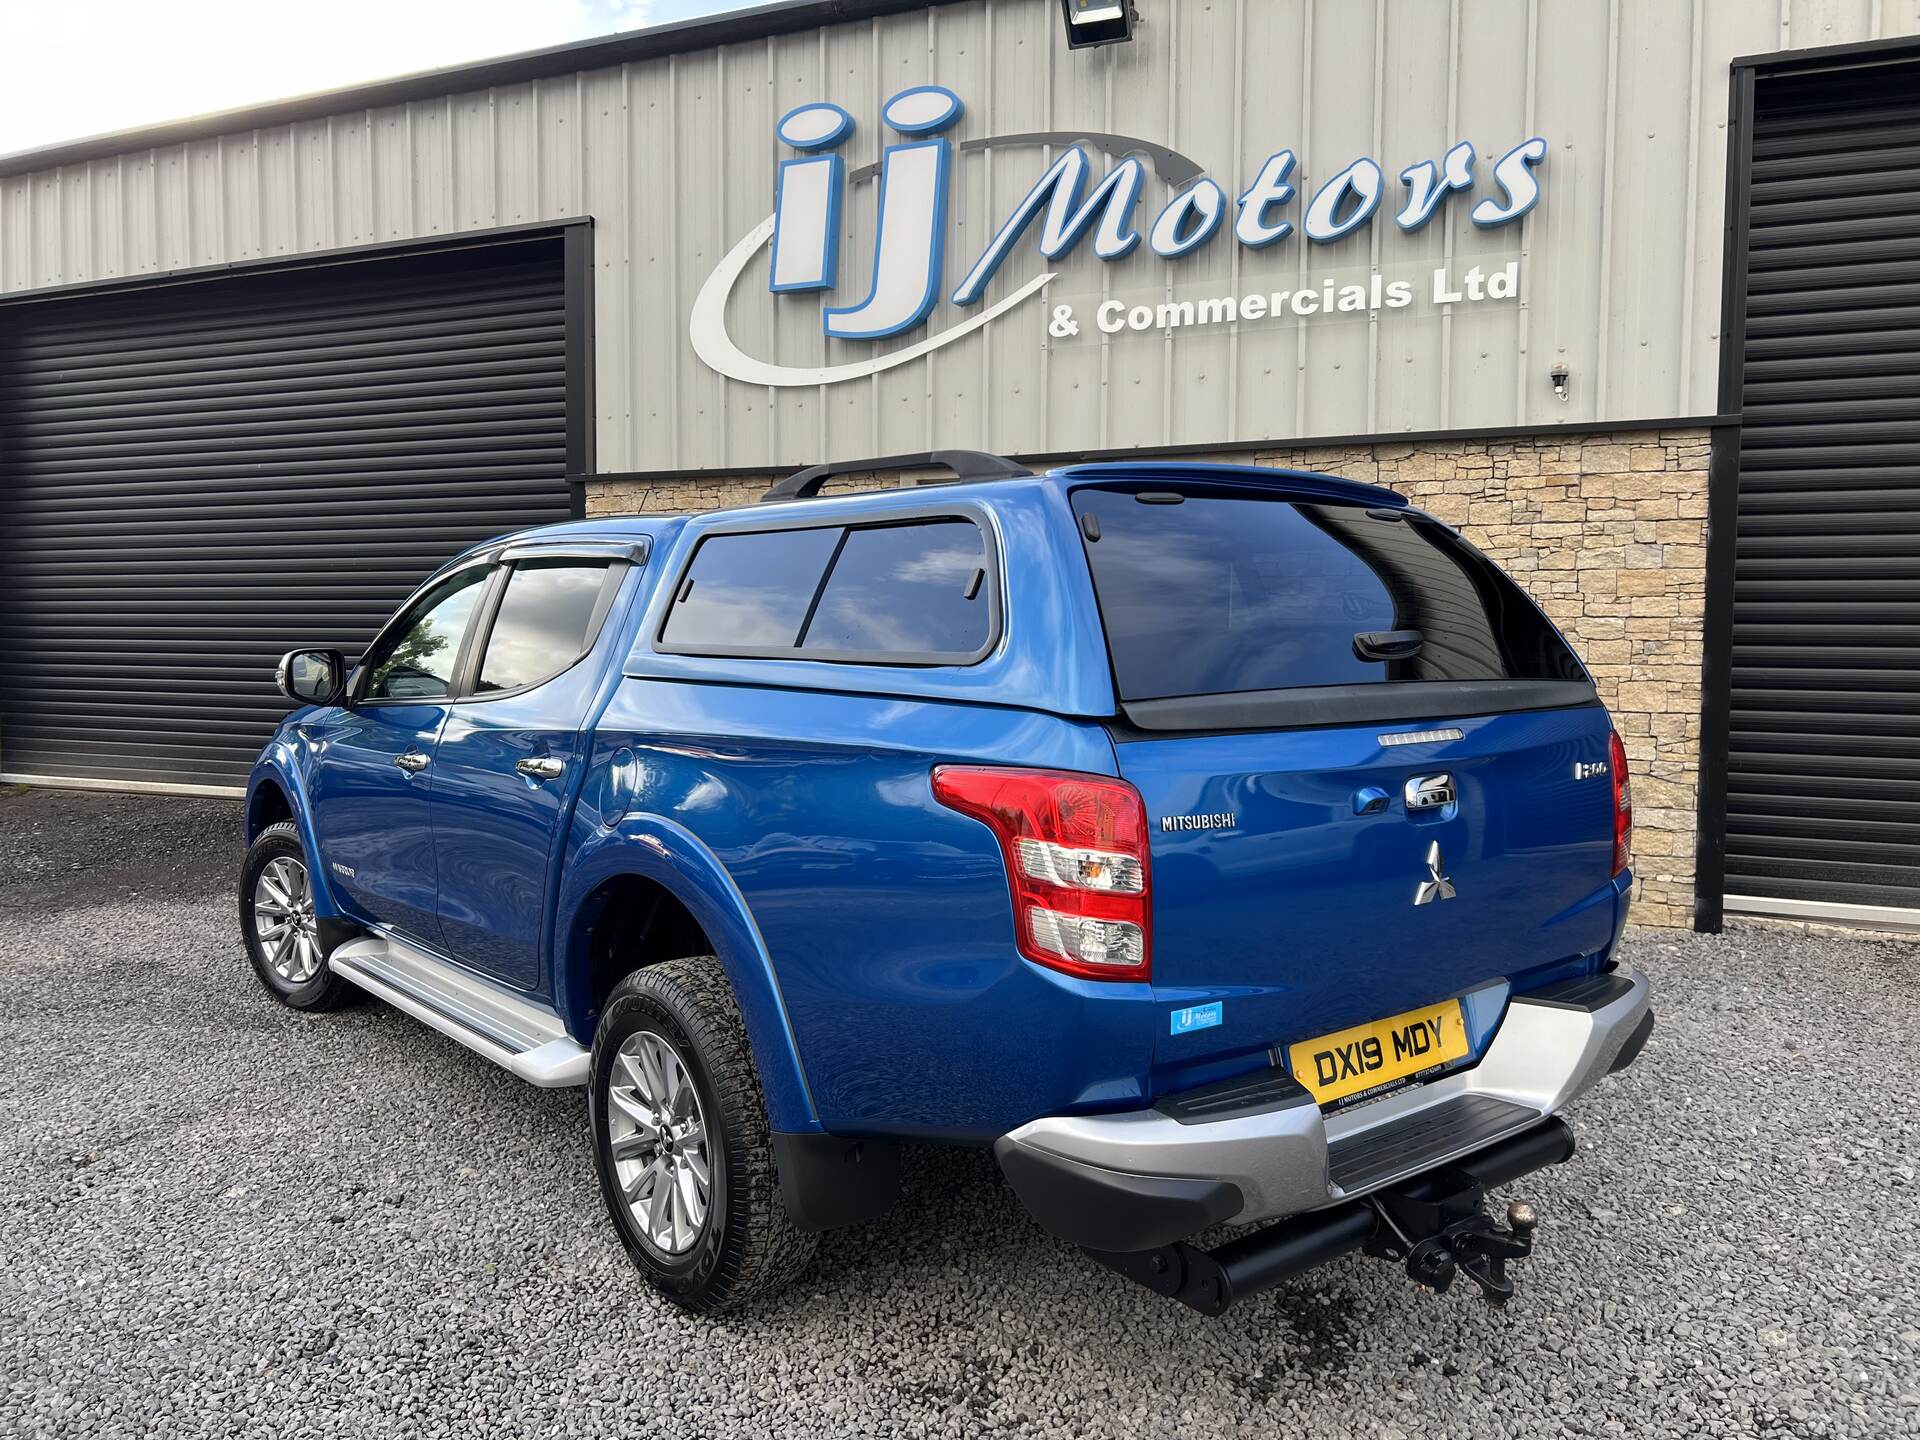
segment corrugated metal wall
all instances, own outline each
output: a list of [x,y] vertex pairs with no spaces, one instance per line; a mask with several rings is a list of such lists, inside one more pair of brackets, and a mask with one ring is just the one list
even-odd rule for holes
[[501,532],[567,518],[567,324],[562,239],[529,237],[516,244],[459,247],[449,253],[267,273],[19,308],[0,316],[0,533],[0,719],[8,774],[217,786],[239,786],[289,704],[272,683],[276,659],[294,646],[335,646],[356,657],[412,589],[453,553]]
[[1734,564],[1725,873],[1728,909],[1860,920],[1920,917],[1920,193],[1920,61],[1880,69],[1757,78],[1745,308],[1743,415]]
[[[17,290],[584,214],[595,219],[598,462],[602,471],[728,469],[947,445],[980,445],[1017,453],[1678,416],[1714,410],[1728,62],[1733,55],[1920,32],[1920,0],[1148,0],[1135,42],[1088,53],[1064,49],[1055,0],[974,0],[886,19],[256,132],[0,181],[0,289]],[[1551,140],[1541,205],[1520,225],[1479,232],[1457,201],[1421,233],[1402,235],[1386,215],[1337,246],[1243,250],[1224,233],[1186,260],[1164,263],[1144,248],[1110,266],[1076,252],[1048,294],[956,344],[868,381],[776,391],[722,379],[697,361],[685,337],[692,297],[724,252],[770,212],[777,116],[803,101],[835,99],[857,116],[848,165],[870,164],[889,135],[877,121],[880,101],[909,84],[947,84],[968,102],[959,140],[1037,130],[1129,133],[1190,155],[1235,195],[1274,149],[1295,148],[1304,193],[1355,157],[1371,154],[1392,175],[1464,138],[1476,144],[1483,183],[1493,158],[1535,133]],[[1521,299],[1441,311],[1422,298],[1403,311],[1096,336],[1085,303],[1106,296],[1145,301],[1278,288],[1519,258]],[[748,352],[787,364],[844,363],[859,347],[823,341],[815,299],[764,293],[764,262],[748,272],[732,310],[732,332]],[[957,170],[947,288],[1046,163],[1039,149],[969,152]],[[839,303],[863,294],[876,186],[854,187]],[[1081,336],[1051,342],[1044,321],[1051,302],[1080,302]],[[997,279],[989,303],[1038,271],[1032,243]],[[1554,400],[1545,373],[1558,360],[1573,371],[1570,401]],[[1154,180],[1143,208],[1149,218],[1168,192]],[[943,303],[931,327],[965,317]]]

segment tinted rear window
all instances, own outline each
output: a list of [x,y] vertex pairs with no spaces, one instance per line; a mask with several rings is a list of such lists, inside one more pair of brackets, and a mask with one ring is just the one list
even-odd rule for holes
[[774,650],[794,647],[827,564],[839,541],[841,530],[832,528],[711,536],[700,544],[661,638],[675,647]]
[[988,579],[986,542],[979,527],[969,520],[944,518],[896,524],[723,534],[707,537],[698,547],[661,636],[662,646],[697,653],[871,661],[877,663],[957,663],[976,659],[992,639],[993,603]]
[[803,638],[803,650],[967,656],[981,649],[989,639],[990,615],[984,580],[985,553],[981,532],[970,522],[957,520],[856,530],[849,532]]
[[[1395,681],[1584,680],[1586,673],[1537,608],[1497,567],[1438,522],[1410,517],[1380,518],[1361,507],[1194,493],[1177,504],[1143,503],[1130,492],[1082,489],[1072,496],[1076,514],[1097,519],[1099,539],[1086,545],[1121,697],[1128,700]],[[1407,658],[1365,659],[1356,651],[1356,637],[1417,630],[1417,648]]]

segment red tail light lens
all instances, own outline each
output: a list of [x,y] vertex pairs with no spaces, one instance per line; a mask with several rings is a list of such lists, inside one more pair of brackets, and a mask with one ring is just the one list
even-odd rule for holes
[[1144,804],[1136,789],[1122,781],[1072,772],[944,765],[933,770],[932,790],[939,803],[984,822],[999,839],[1008,876],[1020,953],[1037,963],[1082,978],[1109,980],[1150,979],[1150,874]]
[[1632,813],[1630,778],[1626,753],[1619,735],[1615,730],[1610,737],[1610,766],[1614,805],[1614,844],[1612,873],[1616,878],[1631,865]]

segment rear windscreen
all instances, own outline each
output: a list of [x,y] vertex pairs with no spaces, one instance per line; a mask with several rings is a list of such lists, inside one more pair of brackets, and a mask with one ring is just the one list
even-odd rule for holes
[[1585,671],[1539,610],[1497,567],[1442,524],[1402,512],[1255,497],[1084,489],[1073,493],[1122,700],[1395,681],[1586,680]]

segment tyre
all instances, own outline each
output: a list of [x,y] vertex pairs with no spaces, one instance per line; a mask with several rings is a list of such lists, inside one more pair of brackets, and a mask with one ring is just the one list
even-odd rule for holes
[[314,913],[310,867],[296,824],[287,820],[265,828],[248,849],[241,871],[238,900],[242,933],[254,971],[266,989],[288,1007],[305,1011],[327,1011],[352,1002],[360,992],[328,969],[325,962],[329,947]]
[[705,956],[663,962],[629,976],[616,987],[605,1006],[593,1047],[589,1091],[589,1115],[602,1194],[620,1237],[635,1265],[659,1291],[689,1310],[715,1314],[785,1287],[810,1262],[817,1238],[793,1224],[780,1195],[763,1092],[734,995],[716,958]]

